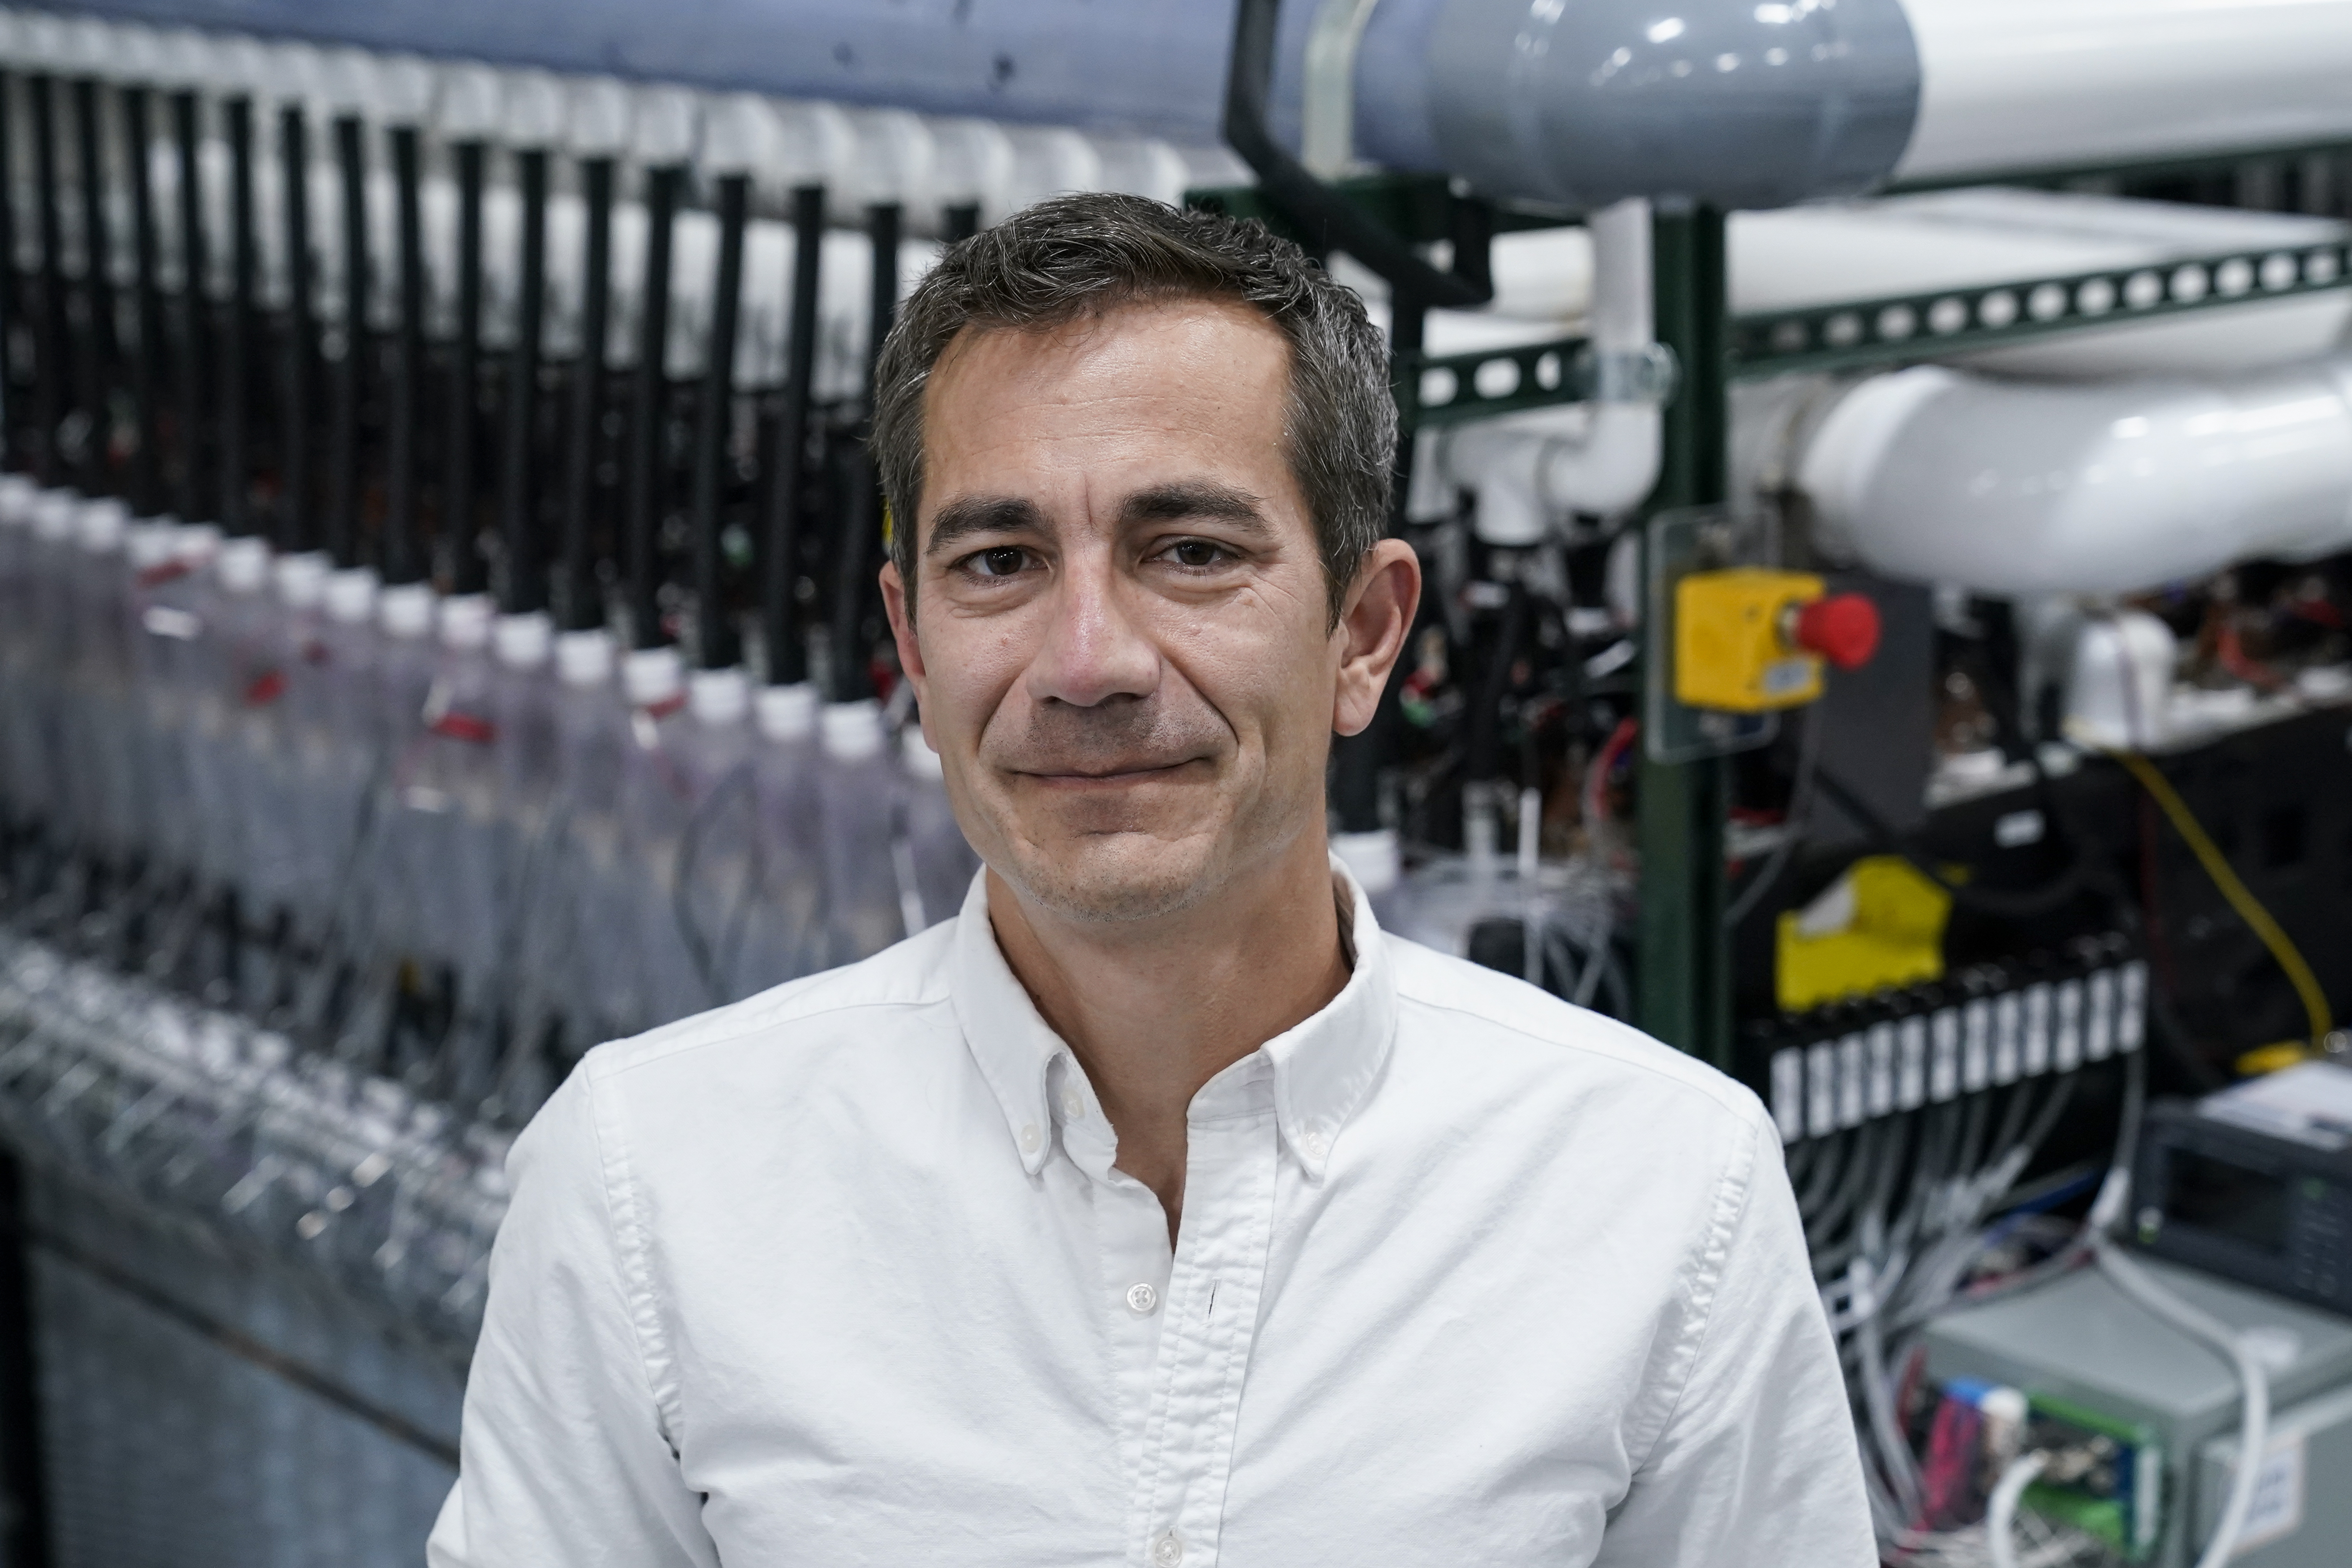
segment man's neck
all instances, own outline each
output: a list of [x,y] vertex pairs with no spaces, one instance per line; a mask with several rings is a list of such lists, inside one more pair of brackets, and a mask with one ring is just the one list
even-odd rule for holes
[[1083,1066],[1118,1139],[1117,1166],[1154,1190],[1166,1208],[1174,1244],[1183,1189],[1188,1107],[1198,1089],[1220,1071],[1324,1007],[1346,984],[1349,974],[1323,833],[1307,831],[1275,861],[1200,903],[1162,919],[1108,926],[1069,921],[1023,901],[992,870],[988,876],[989,910],[999,947],[1043,1016]]

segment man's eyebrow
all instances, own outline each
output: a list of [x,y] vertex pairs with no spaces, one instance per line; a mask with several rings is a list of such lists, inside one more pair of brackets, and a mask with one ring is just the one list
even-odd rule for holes
[[1212,519],[1265,532],[1272,527],[1260,508],[1258,498],[1240,489],[1209,481],[1180,481],[1139,489],[1126,497],[1121,508],[1121,521],[1128,524],[1158,521],[1179,521],[1189,519]]
[[959,542],[972,535],[1043,531],[1043,516],[1033,502],[1015,497],[962,497],[943,506],[935,517],[922,552],[927,558],[937,556]]

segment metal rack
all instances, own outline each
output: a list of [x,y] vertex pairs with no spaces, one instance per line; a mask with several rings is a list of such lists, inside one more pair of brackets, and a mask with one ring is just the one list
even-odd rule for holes
[[[1733,383],[1788,374],[1889,366],[2137,321],[2352,287],[2352,242],[2231,251],[2169,261],[1734,316],[1728,302],[1725,212],[1702,205],[1656,216],[1653,254],[1657,337],[1672,356],[1660,478],[1646,511],[1723,503],[1728,497],[1728,393]],[[1640,915],[1635,1020],[1648,1032],[1728,1071],[1734,1034],[1729,938],[1724,928],[1729,769],[1721,758],[1664,763],[1643,755],[1639,775]],[[1574,337],[1444,357],[1422,353],[1418,314],[1429,301],[1400,288],[1393,376],[1405,451],[1415,430],[1589,399],[1596,391],[1587,343]],[[1451,244],[1455,272],[1486,279],[1485,241],[1496,232],[1576,223],[1576,216],[1496,205],[1425,176],[1360,175],[1320,186],[1325,195],[1410,247]],[[2050,185],[2178,177],[2347,153],[2346,147],[2297,145],[2226,154],[1935,183]],[[1191,204],[1265,219],[1319,251],[1347,247],[1322,216],[1288,207],[1281,197],[1290,184],[1191,192]]]

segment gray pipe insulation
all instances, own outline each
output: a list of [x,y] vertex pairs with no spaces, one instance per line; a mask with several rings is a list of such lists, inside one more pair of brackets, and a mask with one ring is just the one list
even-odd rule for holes
[[[1353,93],[1358,155],[1391,169],[1461,175],[1492,195],[1592,208],[1634,195],[1761,208],[1867,189],[1893,169],[1911,136],[1921,91],[1918,57],[1901,0],[1759,5],[1751,0],[1380,0],[1361,36]],[[160,26],[182,26],[726,89],[1153,135],[1192,145],[1217,144],[1234,16],[1233,0],[1111,4],[1101,0],[86,0],[55,9]],[[1297,146],[1306,44],[1323,0],[1289,0],[1282,6],[1272,114],[1276,133]]]

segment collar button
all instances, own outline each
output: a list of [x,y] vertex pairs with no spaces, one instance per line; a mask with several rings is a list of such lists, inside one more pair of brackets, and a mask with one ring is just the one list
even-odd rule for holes
[[1018,1135],[1019,1147],[1024,1154],[1034,1154],[1042,1147],[1043,1140],[1039,1127],[1034,1122],[1024,1125]]

